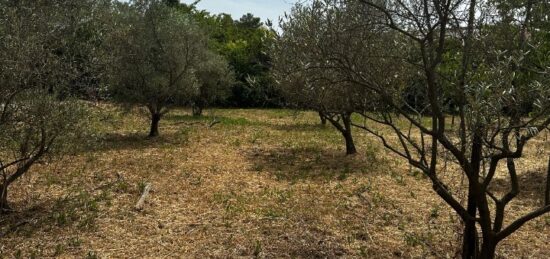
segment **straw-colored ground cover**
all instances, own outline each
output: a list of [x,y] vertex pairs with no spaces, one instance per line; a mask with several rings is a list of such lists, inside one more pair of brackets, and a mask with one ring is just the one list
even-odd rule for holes
[[[86,149],[58,160],[38,165],[12,188],[10,199],[19,212],[0,218],[0,251],[0,257],[121,258],[332,258],[337,257],[396,258],[454,257],[459,249],[460,222],[443,201],[434,194],[428,181],[382,147],[374,138],[358,130],[354,130],[359,155],[345,157],[342,138],[330,126],[320,127],[315,113],[284,110],[211,110],[201,119],[191,118],[185,110],[174,111],[161,122],[161,137],[153,140],[145,138],[148,124],[146,118],[138,112],[125,113],[109,106],[98,108],[97,133]],[[509,220],[541,204],[544,174],[550,142],[544,135],[529,147],[527,157],[521,164],[521,183],[524,189],[509,211]],[[550,258],[550,214],[528,224],[498,247],[499,256],[507,258]],[[133,210],[145,183],[152,183],[153,189],[142,211]],[[505,191],[508,185],[504,178],[496,180],[495,190]],[[449,178],[461,179],[450,165],[445,171]],[[216,118],[221,122],[208,128],[212,118]]]

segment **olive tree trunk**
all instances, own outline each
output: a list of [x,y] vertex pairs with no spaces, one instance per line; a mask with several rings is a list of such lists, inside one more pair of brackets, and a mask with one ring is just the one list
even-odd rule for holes
[[2,184],[1,186],[0,184],[0,214],[11,211],[11,209],[9,206],[7,196],[7,186],[6,184]]
[[546,185],[545,194],[545,204],[550,204],[550,157],[549,157],[547,173]]
[[150,132],[148,136],[151,137],[155,137],[159,136],[159,123],[161,119],[162,115],[159,113],[152,113],[151,116],[151,125]]
[[192,108],[192,114],[195,118],[196,117],[202,116],[203,109],[204,108],[199,105],[193,105]]
[[[464,223],[463,237],[462,252],[462,258],[467,259],[473,258],[477,258],[479,248],[478,241],[478,237],[475,220],[471,219],[467,219]],[[474,219],[477,211],[476,200],[476,195],[470,183],[468,194],[467,212],[470,216]]]
[[320,120],[320,121],[323,126],[327,124],[327,120],[324,114],[322,114],[324,113],[320,111],[318,112]]
[[344,125],[344,130],[342,133],[345,139],[346,147],[346,154],[349,155],[356,154],[357,152],[354,142],[352,134],[351,115],[352,114],[346,114],[342,116]]
[[346,147],[346,155],[352,155],[357,153],[352,134],[352,125],[351,118],[352,112],[346,112],[336,115],[332,116],[323,114],[325,119],[326,119],[341,133],[344,138]]

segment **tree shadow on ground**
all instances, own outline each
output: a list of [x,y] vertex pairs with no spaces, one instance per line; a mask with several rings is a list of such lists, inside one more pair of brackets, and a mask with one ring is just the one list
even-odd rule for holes
[[315,132],[329,130],[335,130],[332,126],[328,125],[316,124],[299,123],[295,124],[291,124],[271,125],[271,126],[274,130],[285,131],[290,131],[309,132]]
[[[74,228],[77,232],[94,230],[96,226],[96,220],[100,214],[100,207],[109,203],[109,198],[104,191],[90,192],[82,191],[75,193],[56,199],[52,199],[40,202],[35,204],[30,207],[15,211],[1,216],[0,221],[0,239],[14,235],[18,236],[30,237],[36,233],[56,232],[54,231],[67,228]],[[13,204],[16,208],[18,204]]]
[[188,141],[189,133],[187,130],[181,130],[176,132],[161,132],[160,136],[153,138],[148,138],[146,134],[140,133],[130,133],[126,134],[122,133],[109,133],[104,135],[97,141],[90,146],[87,151],[109,151],[116,150],[114,151],[131,150],[140,150],[150,148],[155,148],[172,145],[184,145]]
[[[543,167],[538,168],[538,169],[525,172],[518,175],[518,180],[519,186],[520,191],[516,199],[526,203],[530,205],[535,206],[542,205],[544,198],[544,192],[547,180],[546,177],[547,168]],[[499,178],[493,180],[490,186],[490,190],[501,195],[508,193],[511,189],[511,183],[509,177]]]
[[316,147],[300,147],[298,148],[284,148],[266,149],[268,148],[252,149],[246,152],[247,157],[253,164],[252,170],[260,172],[268,172],[275,175],[277,179],[290,181],[312,179],[330,179],[345,180],[350,174],[366,173],[372,170],[376,163],[368,160],[360,154],[357,155],[347,156],[340,150],[326,150]]
[[163,118],[168,124],[175,125],[208,125],[214,122],[219,123],[226,126],[260,126],[265,124],[259,121],[252,121],[248,119],[241,117],[237,117],[237,118],[221,116],[211,115],[195,116],[184,114],[168,114]]
[[[267,244],[265,244],[264,255],[267,257],[277,257],[277,255],[287,255],[293,258],[335,258],[344,256],[349,253],[346,249],[341,246],[342,240],[340,240],[331,233],[309,225],[306,222],[305,225],[297,226],[280,227],[278,228],[271,227],[264,230],[264,234],[267,239],[274,236],[279,238],[272,240]],[[299,230],[297,231],[290,231],[290,229]]]

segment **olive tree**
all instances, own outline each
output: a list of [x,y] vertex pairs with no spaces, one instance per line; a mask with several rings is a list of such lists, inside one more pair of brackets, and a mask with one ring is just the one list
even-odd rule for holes
[[225,60],[220,56],[213,53],[207,53],[207,57],[200,64],[197,70],[198,88],[191,98],[193,116],[201,116],[203,109],[215,102],[222,100],[228,96],[235,79],[234,73],[230,68],[226,60]]
[[12,211],[8,203],[8,188],[22,176],[30,170],[33,165],[48,156],[66,150],[80,134],[83,123],[84,108],[78,102],[66,94],[68,88],[77,74],[69,57],[60,55],[59,50],[66,44],[59,38],[77,29],[69,24],[63,11],[70,5],[76,4],[72,1],[0,1],[0,199],[0,212]]
[[319,113],[322,123],[327,120],[343,135],[346,145],[346,154],[352,154],[357,153],[352,135],[352,115],[355,110],[360,110],[368,104],[368,96],[365,96],[361,88],[345,80],[345,76],[339,69],[331,69],[337,66],[336,61],[330,57],[331,53],[337,53],[347,55],[351,58],[356,58],[356,53],[353,46],[363,42],[372,35],[369,31],[359,31],[355,28],[358,24],[351,18],[353,13],[348,11],[347,7],[334,0],[325,0],[321,1],[314,1],[309,5],[297,4],[290,13],[281,20],[281,33],[273,47],[273,67],[275,78],[286,99],[293,107],[314,110]]
[[[493,1],[476,0],[412,1],[393,0],[385,1],[359,0],[369,10],[384,21],[373,25],[400,34],[403,40],[379,45],[378,49],[391,48],[403,57],[400,62],[408,65],[407,73],[399,72],[395,76],[406,78],[416,75],[422,75],[424,84],[420,90],[425,101],[425,107],[411,107],[404,99],[403,85],[389,84],[379,77],[365,77],[364,74],[379,74],[369,68],[350,63],[339,68],[349,71],[349,80],[361,86],[377,98],[384,109],[360,112],[368,123],[356,125],[378,137],[387,148],[424,173],[432,182],[434,191],[457,213],[464,224],[462,251],[463,258],[494,258],[498,243],[512,234],[529,221],[550,211],[550,204],[547,199],[538,208],[515,219],[506,218],[508,205],[515,199],[523,187],[519,184],[517,162],[523,157],[528,143],[535,138],[550,125],[550,109],[549,64],[548,59],[531,57],[540,51],[540,37],[529,37],[541,32],[541,28],[535,28],[532,12],[542,2],[533,0],[519,1],[512,20],[503,19]],[[459,124],[457,128],[450,128],[445,111],[450,95],[458,112]],[[455,164],[455,173],[464,176],[468,183],[465,187],[448,179],[457,179],[445,175],[444,165],[447,161]],[[503,45],[495,44],[491,36],[497,32],[496,27],[506,24],[513,34],[502,35]],[[495,193],[492,187],[496,177],[508,179],[510,189],[503,193]],[[534,105],[528,117],[519,110],[528,97]],[[387,127],[391,134],[371,129],[370,121]],[[449,64],[456,62],[457,66],[449,70]],[[461,193],[465,193],[466,200],[459,199]],[[401,120],[406,120],[408,125],[403,127]],[[457,47],[451,42],[463,42]]]
[[136,0],[126,4],[117,5],[118,20],[115,24],[109,46],[113,51],[112,55],[110,92],[115,99],[125,104],[145,106],[151,114],[151,120],[150,137],[159,136],[159,121],[173,106],[190,104],[194,96],[198,95],[201,85],[216,86],[219,82],[201,75],[201,69],[212,70],[216,65],[220,76],[225,76],[226,71],[223,62],[215,61],[216,56],[208,48],[208,40],[206,36],[189,16],[169,7],[160,0]]
[[[550,63],[545,52],[548,48],[547,35],[548,17],[540,11],[549,8],[547,3],[531,0],[519,1],[511,7],[511,15],[502,11],[501,1],[465,0],[416,0],[412,1],[392,0],[362,0],[336,1],[324,0],[348,12],[340,16],[354,25],[345,30],[340,27],[343,22],[323,21],[315,26],[322,32],[333,29],[347,36],[338,38],[328,34],[318,33],[321,42],[336,42],[331,46],[349,46],[349,51],[342,51],[337,47],[320,48],[306,40],[300,41],[308,47],[301,48],[294,62],[288,58],[288,71],[299,71],[301,80],[308,83],[310,67],[321,67],[316,76],[330,77],[331,85],[350,88],[353,92],[358,86],[373,106],[356,107],[353,111],[363,117],[363,124],[351,121],[353,125],[374,135],[391,151],[425,174],[432,183],[433,189],[457,214],[464,223],[462,253],[463,258],[495,258],[497,244],[529,221],[550,211],[550,199],[545,198],[539,208],[514,219],[506,218],[509,205],[523,188],[519,182],[517,162],[523,158],[527,144],[550,126]],[[449,126],[448,103],[453,103],[460,123],[456,128]],[[503,193],[494,192],[495,178],[508,179],[510,189]],[[415,84],[416,94],[422,101],[411,105],[409,99],[411,84]],[[466,187],[453,179],[448,173],[464,177],[467,181]],[[521,108],[526,102],[532,104],[529,115]],[[368,36],[362,42],[352,40],[363,33]],[[543,197],[549,197],[550,187],[546,187]],[[310,62],[309,56],[317,56],[317,62]],[[315,16],[323,16],[330,12],[322,11]],[[453,172],[446,171],[448,163]],[[311,9],[319,2],[313,1]],[[291,42],[289,49],[294,50]]]

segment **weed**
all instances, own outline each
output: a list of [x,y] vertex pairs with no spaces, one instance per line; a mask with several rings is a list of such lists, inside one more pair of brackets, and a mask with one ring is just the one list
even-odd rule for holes
[[404,180],[404,178],[402,174],[398,173],[394,172],[396,171],[391,170],[390,172],[390,176],[400,185],[405,186],[406,184]]
[[73,248],[77,248],[81,246],[82,245],[82,241],[81,239],[77,237],[72,237],[74,238],[69,239],[68,244],[69,247]]
[[405,232],[404,237],[405,241],[408,246],[414,247],[418,246],[422,244],[422,242],[420,238],[414,234]]
[[257,258],[259,257],[262,251],[262,245],[260,241],[258,240],[256,240],[254,247],[254,249],[253,256]]
[[88,251],[88,253],[87,253],[85,258],[88,259],[98,259],[99,257],[95,251]]
[[439,206],[436,206],[432,207],[430,214],[430,218],[435,219],[437,219],[439,217],[440,213],[440,208]]
[[191,133],[190,135],[191,130],[188,128],[181,128],[177,135],[177,140],[180,144],[184,144],[189,142],[190,137]]
[[114,187],[114,191],[118,193],[127,193],[130,189],[130,185],[125,181],[117,181]]
[[138,186],[138,193],[143,193],[143,190],[144,192],[146,185],[147,187],[147,182],[143,180],[139,182],[137,188]]
[[53,256],[56,257],[62,255],[65,251],[65,246],[62,244],[57,244],[54,250],[54,252]]

